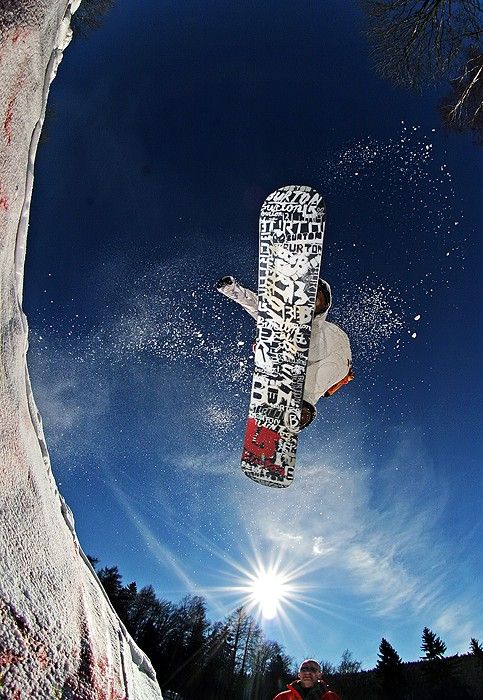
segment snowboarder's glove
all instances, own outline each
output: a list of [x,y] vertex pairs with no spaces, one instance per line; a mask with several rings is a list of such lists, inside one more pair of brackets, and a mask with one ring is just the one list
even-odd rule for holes
[[218,280],[216,284],[216,288],[218,289],[222,289],[225,287],[234,283],[234,278],[230,276],[225,276]]

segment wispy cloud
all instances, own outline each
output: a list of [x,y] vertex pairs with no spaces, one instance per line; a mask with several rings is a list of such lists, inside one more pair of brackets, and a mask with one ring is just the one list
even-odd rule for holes
[[433,626],[444,639],[448,633],[459,651],[468,650],[471,637],[477,636],[475,629],[475,625],[481,617],[475,617],[475,611],[481,603],[479,601],[479,596],[475,593],[474,597],[464,600],[459,600],[443,605],[441,612],[434,617]]

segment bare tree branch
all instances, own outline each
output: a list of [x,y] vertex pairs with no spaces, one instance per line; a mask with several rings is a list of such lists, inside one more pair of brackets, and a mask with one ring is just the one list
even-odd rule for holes
[[468,60],[464,65],[461,75],[451,81],[451,89],[440,105],[440,109],[444,123],[448,129],[460,132],[471,131],[477,135],[478,142],[483,146],[483,54],[475,49],[469,49],[468,54]]
[[457,66],[460,61],[461,53],[481,37],[481,8],[479,0],[361,0],[369,20],[368,34],[373,45],[372,56],[378,71],[385,77],[398,84],[413,88],[420,89],[430,82],[435,82]]
[[376,68],[381,75],[396,84],[421,91],[425,87],[449,78],[451,90],[440,106],[440,112],[447,128],[458,131],[474,131],[483,141],[482,106],[483,77],[482,50],[479,44],[482,34],[483,15],[480,0],[361,0],[369,21],[368,35],[372,43],[372,57]]

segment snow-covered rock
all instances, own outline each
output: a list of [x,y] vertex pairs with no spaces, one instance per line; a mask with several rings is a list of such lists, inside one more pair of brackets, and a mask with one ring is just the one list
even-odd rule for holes
[[76,537],[72,513],[59,494],[51,470],[40,417],[31,392],[26,363],[27,323],[22,310],[23,273],[35,154],[44,116],[49,87],[70,38],[70,17],[80,4],[80,0],[2,0],[0,6],[0,419],[0,698],[23,699],[69,698],[73,700],[162,699],[151,663],[129,636],[109,602]]

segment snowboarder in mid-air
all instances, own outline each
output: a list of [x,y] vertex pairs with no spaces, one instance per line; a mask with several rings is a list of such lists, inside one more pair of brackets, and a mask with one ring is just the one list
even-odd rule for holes
[[[300,423],[300,429],[306,428],[316,417],[316,403],[322,397],[329,397],[353,378],[351,350],[349,340],[345,332],[336,325],[326,320],[327,314],[332,303],[331,288],[326,281],[319,279],[316,298],[307,366]],[[224,276],[216,284],[218,291],[239,304],[256,320],[258,308],[258,299],[256,294],[252,291],[243,287],[231,276]]]

